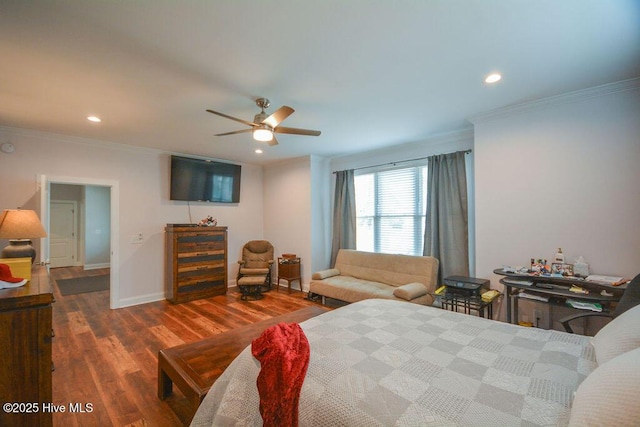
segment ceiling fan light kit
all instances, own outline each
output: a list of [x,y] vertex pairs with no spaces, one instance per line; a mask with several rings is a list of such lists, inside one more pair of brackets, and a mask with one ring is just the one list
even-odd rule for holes
[[253,138],[257,141],[263,142],[267,142],[273,140],[273,132],[265,126],[266,127],[256,128],[253,131]]
[[251,128],[218,134],[214,136],[223,136],[249,132],[252,132],[254,140],[262,142],[267,142],[272,146],[279,144],[273,133],[302,135],[309,136],[319,136],[322,132],[313,130],[284,127],[280,127],[279,124],[292,114],[296,110],[287,106],[282,106],[269,116],[264,110],[270,106],[270,101],[265,98],[259,98],[255,101],[257,105],[262,111],[254,116],[254,121],[252,122],[237,118],[226,114],[211,110],[206,110],[207,112],[242,123]]

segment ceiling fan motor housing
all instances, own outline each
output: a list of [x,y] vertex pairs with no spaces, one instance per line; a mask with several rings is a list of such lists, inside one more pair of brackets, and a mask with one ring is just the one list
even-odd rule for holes
[[259,124],[263,122],[269,115],[266,113],[262,112],[257,114],[254,116],[254,123]]

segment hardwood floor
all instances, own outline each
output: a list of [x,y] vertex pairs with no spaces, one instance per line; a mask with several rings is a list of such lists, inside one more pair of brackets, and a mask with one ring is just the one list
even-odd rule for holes
[[[54,286],[53,325],[55,336],[53,343],[53,359],[55,367],[53,374],[53,404],[65,406],[66,412],[53,414],[54,426],[181,426],[190,422],[190,412],[187,401],[175,387],[173,395],[163,402],[157,398],[157,354],[160,349],[198,340],[248,324],[317,304],[304,299],[303,292],[270,291],[259,301],[240,301],[240,293],[230,290],[226,295],[174,305],[165,300],[116,310],[109,309],[109,291],[62,296],[54,280],[108,273],[108,269],[85,271],[80,267],[52,269],[50,275]],[[70,404],[80,404],[84,412],[70,412]]]

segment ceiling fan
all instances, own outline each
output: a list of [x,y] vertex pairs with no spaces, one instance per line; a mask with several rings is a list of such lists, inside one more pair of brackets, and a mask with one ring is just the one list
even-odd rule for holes
[[286,134],[292,134],[310,136],[318,136],[322,133],[320,131],[279,126],[281,123],[294,112],[293,108],[284,105],[269,116],[264,110],[270,106],[270,101],[265,98],[259,98],[255,101],[257,106],[261,108],[261,112],[255,115],[253,122],[248,121],[234,117],[208,109],[205,111],[245,124],[251,128],[218,134],[214,136],[223,136],[249,132],[253,132],[253,138],[258,141],[267,142],[271,147],[278,144],[275,133]]

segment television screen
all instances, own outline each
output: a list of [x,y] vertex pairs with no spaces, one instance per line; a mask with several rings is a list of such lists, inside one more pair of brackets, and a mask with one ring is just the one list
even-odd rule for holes
[[238,203],[240,195],[241,165],[237,165],[210,160],[171,156],[171,176],[170,199],[184,201],[201,201],[227,203]]

